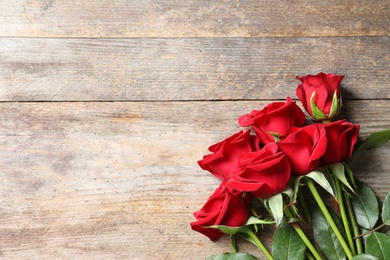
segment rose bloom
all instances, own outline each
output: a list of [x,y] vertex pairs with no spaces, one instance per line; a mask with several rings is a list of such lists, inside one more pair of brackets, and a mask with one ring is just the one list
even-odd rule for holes
[[233,190],[226,187],[224,181],[221,184],[209,198],[203,207],[198,211],[193,214],[197,221],[190,223],[192,229],[205,235],[214,241],[222,236],[224,232],[211,228],[207,228],[208,226],[219,225],[223,225],[233,227],[239,227],[246,223],[249,215],[248,208],[252,198],[251,194],[244,194]]
[[267,198],[285,189],[288,183],[290,176],[290,164],[286,155],[278,149],[277,143],[269,143],[259,151],[247,153],[243,154],[239,159],[236,171],[231,176],[231,178],[226,185],[239,191],[246,192],[250,192],[258,198]]
[[280,149],[286,154],[291,164],[292,170],[292,175],[302,175],[306,174],[315,169],[319,166],[320,159],[324,154],[326,150],[327,145],[327,141],[325,129],[323,124],[312,124],[299,128],[293,128],[285,138],[280,140],[277,144]]
[[[313,119],[318,121],[323,120],[331,119],[338,115],[341,109],[341,102],[340,83],[344,77],[332,74],[326,74],[322,72],[316,75],[309,75],[302,77],[298,77],[296,78],[302,82],[296,89],[296,94],[300,100],[303,106],[308,113]],[[320,111],[319,113],[312,110],[311,98],[314,104]],[[338,98],[334,101],[338,102],[334,106],[334,111],[331,111],[334,95]],[[313,97],[314,91],[315,93]]]
[[326,165],[341,162],[348,160],[351,156],[353,152],[354,146],[356,144],[358,137],[360,126],[352,123],[345,120],[340,120],[327,124],[323,124],[325,129],[327,138],[327,148],[325,153],[321,159],[321,165]]
[[213,145],[209,147],[209,151],[213,153],[205,156],[198,163],[202,169],[207,170],[217,177],[221,179],[228,178],[232,170],[236,168],[236,164],[238,159],[241,154],[254,151],[259,149],[259,141],[257,137],[253,135],[250,135],[250,130],[245,131],[241,131],[229,137],[224,140]]
[[305,120],[305,116],[302,111],[290,97],[287,97],[286,102],[275,102],[270,104],[266,106],[261,110],[253,110],[251,113],[241,116],[238,121],[241,126],[251,126],[255,131],[261,142],[261,143],[266,144],[270,142],[274,142],[274,136],[280,137],[286,134],[290,129],[290,128],[295,126],[298,127],[302,126]]

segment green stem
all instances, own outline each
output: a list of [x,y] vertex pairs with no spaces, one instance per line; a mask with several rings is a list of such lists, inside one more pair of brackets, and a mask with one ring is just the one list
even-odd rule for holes
[[352,227],[353,234],[355,238],[355,243],[357,251],[357,254],[362,254],[363,252],[362,238],[360,236],[360,229],[357,223],[355,214],[352,206],[351,201],[349,197],[346,197],[345,200],[348,211],[350,216]]
[[310,253],[306,251],[305,255],[306,259],[310,260],[314,260],[315,259]]
[[[321,260],[322,259],[320,255],[313,245],[307,237],[303,231],[297,224],[293,224],[292,226],[310,251],[317,260]],[[292,218],[293,216],[289,209],[285,207],[284,211],[286,215],[288,218]]]
[[263,244],[252,230],[248,229],[248,231],[246,231],[246,233],[253,241],[256,245],[263,253],[269,260],[273,260],[273,259],[272,255],[271,255]]
[[331,216],[327,208],[317,190],[314,185],[313,181],[311,179],[307,178],[307,182],[308,186],[314,197],[321,210],[329,224],[336,236],[344,250],[348,258],[351,259],[353,258],[351,251],[348,246],[334,221]]
[[299,202],[302,207],[307,220],[309,224],[310,226],[311,224],[311,215],[309,210],[305,199],[302,195],[302,192],[298,192],[298,196]]
[[336,184],[337,194],[337,198],[339,203],[339,207],[342,220],[345,232],[346,233],[349,246],[350,249],[352,254],[355,255],[356,255],[356,253],[353,239],[352,234],[350,229],[350,225],[347,214],[346,213],[342,191],[340,181],[336,178],[334,178]]
[[361,237],[363,237],[377,231],[378,230],[387,225],[383,223],[382,224],[373,229],[370,230],[357,236],[356,238]]
[[332,119],[324,119],[326,120],[322,120],[321,123],[325,124],[333,122],[330,120]]

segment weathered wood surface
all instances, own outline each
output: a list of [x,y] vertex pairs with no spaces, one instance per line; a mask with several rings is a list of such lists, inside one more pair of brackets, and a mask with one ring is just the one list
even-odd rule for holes
[[[294,76],[323,71],[347,75],[343,81],[344,115],[352,121],[361,124],[361,136],[390,127],[390,6],[388,0],[352,0],[347,2],[318,0],[287,1],[265,0],[184,1],[128,0],[95,1],[53,0],[0,1],[0,253],[0,259],[203,259],[213,254],[231,251],[227,237],[215,243],[190,229],[192,213],[200,208],[218,184],[217,179],[199,168],[196,162],[207,152],[207,147],[239,130],[237,117],[272,101],[293,97],[298,82]],[[356,175],[371,185],[382,200],[390,188],[390,144],[382,148],[360,153],[351,164]],[[261,256],[257,249],[247,243],[240,243],[240,249]],[[264,242],[269,247],[272,233],[265,233]]]
[[[269,102],[245,101],[218,102],[98,102],[0,103],[0,126],[0,257],[6,259],[154,259],[203,259],[210,255],[230,250],[227,237],[214,244],[203,236],[190,230],[189,222],[193,221],[192,213],[200,208],[219,183],[215,177],[199,168],[196,163],[207,151],[208,146],[238,131],[237,116],[261,108]],[[360,154],[352,165],[355,174],[373,186],[382,200],[389,190],[390,145],[381,148]],[[353,121],[362,124],[361,138],[372,132],[390,127],[390,106],[388,101],[345,101],[344,116]],[[240,248],[261,256],[255,248],[242,242]],[[264,242],[269,245],[271,233],[267,233]]]
[[389,0],[377,0],[373,1],[359,0],[341,1],[331,0],[327,1],[307,0],[302,1],[274,0],[247,0],[243,1],[231,0],[220,1],[196,0],[142,0],[124,1],[120,0],[104,1],[31,0],[0,1],[0,35],[16,37],[207,37],[302,36],[389,36],[390,32]]
[[390,64],[390,37],[319,37],[315,38],[210,38],[174,39],[60,39],[0,38],[0,79],[0,101],[82,101],[145,100],[170,100],[285,99],[286,95],[294,96],[294,89],[299,83],[294,76],[325,71],[347,75],[343,82],[345,99],[367,99],[390,98]]

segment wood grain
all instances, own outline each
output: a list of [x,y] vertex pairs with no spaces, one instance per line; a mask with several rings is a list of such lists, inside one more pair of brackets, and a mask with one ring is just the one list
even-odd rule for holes
[[[294,76],[324,71],[347,75],[342,84],[344,104],[342,116],[361,125],[361,138],[375,131],[390,128],[390,6],[388,0],[353,0],[342,2],[334,0],[229,0],[217,1],[195,0],[120,0],[98,1],[54,0],[15,0],[0,2],[0,259],[203,259],[214,254],[231,251],[227,236],[215,243],[190,229],[192,213],[200,208],[219,183],[217,179],[199,168],[196,162],[207,152],[207,147],[238,131],[237,117],[262,107],[273,100],[285,99],[287,95],[294,97],[298,82]],[[383,147],[358,154],[351,163],[355,175],[372,186],[381,200],[389,192],[390,148],[389,144]],[[263,257],[253,245],[239,242],[239,249]],[[260,239],[269,247],[273,232],[263,232]]]
[[295,96],[295,89],[298,83],[294,76],[323,71],[347,75],[343,82],[345,99],[367,99],[390,98],[390,55],[389,51],[390,37],[322,37],[317,38],[236,38],[162,39],[60,39],[0,38],[0,78],[0,101],[89,101],[174,100],[233,100],[284,99],[286,95]]
[[220,1],[192,0],[183,1],[177,0],[139,0],[125,1],[117,0],[107,1],[43,0],[16,0],[12,1],[0,1],[0,36],[19,37],[250,37],[313,36],[390,36],[390,8],[387,0],[368,1],[364,0],[337,1],[317,0],[291,1],[285,0],[247,0],[243,1],[231,0]]
[[[203,259],[212,254],[230,251],[228,239],[213,243],[201,235],[190,230],[189,224],[193,219],[191,214],[200,208],[218,184],[218,180],[198,167],[196,161],[204,155],[208,146],[238,131],[237,117],[254,109],[260,109],[269,102],[243,101],[205,102],[76,102],[0,103],[0,257],[6,259],[75,259],[195,259]],[[382,200],[388,191],[390,164],[390,145],[363,153],[351,164],[355,174],[371,184]],[[361,138],[372,132],[390,127],[390,104],[389,100],[377,101],[347,101],[344,107],[344,116],[356,123],[361,123]],[[256,249],[247,243],[240,243],[240,249],[261,256]],[[270,245],[271,234],[262,237],[266,245]]]

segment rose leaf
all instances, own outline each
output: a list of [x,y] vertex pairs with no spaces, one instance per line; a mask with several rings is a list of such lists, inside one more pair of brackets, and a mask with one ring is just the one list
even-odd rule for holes
[[364,140],[355,151],[355,153],[362,150],[374,148],[377,148],[385,144],[390,141],[390,129],[386,129],[388,130],[385,130],[373,133]]
[[381,213],[382,220],[385,225],[390,225],[390,193],[388,193],[383,203],[382,210],[382,215]]
[[376,232],[372,232],[367,239],[366,244],[366,253],[371,254],[381,259],[385,260],[385,259],[389,260],[390,258],[390,249],[389,251],[390,245],[390,237],[382,233]]
[[233,227],[229,226],[221,225],[212,225],[214,226],[210,226],[207,228],[212,228],[217,229],[227,234],[232,235],[237,234],[239,232],[244,232],[246,228],[247,229],[249,228],[246,226]]
[[352,203],[356,218],[358,224],[362,227],[366,229],[370,229],[374,228],[374,227],[377,222],[379,218],[379,207],[378,200],[373,190],[366,184],[356,179],[356,185],[357,187],[356,194],[352,194]]
[[250,254],[244,253],[222,253],[224,254],[220,254],[209,257],[207,260],[257,260],[259,259]]
[[303,260],[305,256],[305,252],[306,246],[294,229],[294,228],[287,224],[281,224],[277,229],[273,238],[272,249],[272,256],[276,259],[297,260],[301,259]]
[[369,254],[362,253],[362,254],[357,255],[352,258],[352,260],[379,260],[379,258],[373,255]]
[[[313,211],[312,220],[313,233],[315,241],[320,248],[327,259],[346,259],[346,254],[332,229],[326,219],[319,207],[315,207]],[[337,215],[332,211],[334,210],[329,210],[336,224],[339,228],[339,230],[342,230],[342,226],[340,220]]]

